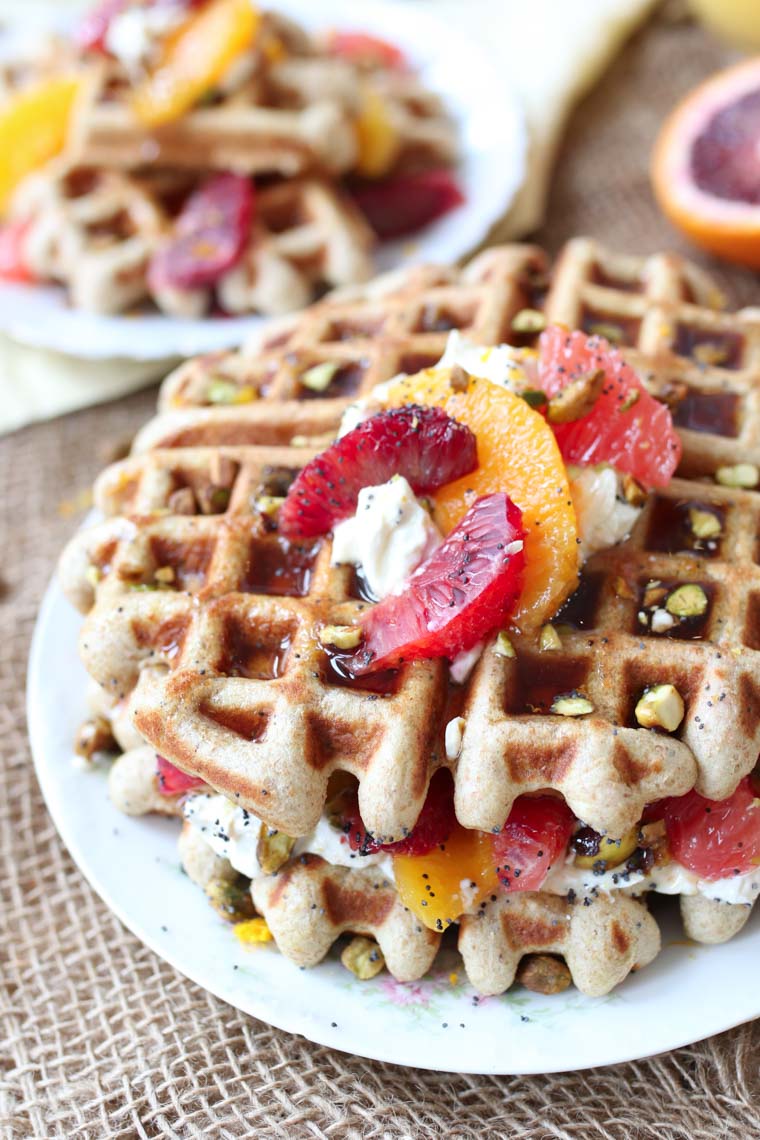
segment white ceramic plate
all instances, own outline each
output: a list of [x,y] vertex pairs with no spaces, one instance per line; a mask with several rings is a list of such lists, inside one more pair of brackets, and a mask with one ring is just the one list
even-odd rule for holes
[[572,989],[552,998],[535,995],[520,988],[501,997],[478,1000],[465,978],[455,952],[437,960],[432,975],[419,983],[400,984],[385,976],[360,983],[333,958],[306,972],[295,968],[270,945],[245,950],[179,866],[176,821],[125,817],[111,807],[104,772],[81,771],[72,764],[72,738],[85,713],[85,672],[76,655],[79,620],[54,582],[45,595],[33,641],[28,678],[28,716],[33,753],[41,786],[58,830],[84,875],[120,919],[145,943],[188,977],[234,1006],[276,1026],[338,1049],[381,1060],[444,1071],[509,1074],[562,1071],[620,1062],[681,1046],[760,1015],[760,990],[754,981],[760,949],[760,924],[757,913],[739,936],[722,947],[687,945],[675,920],[664,924],[664,950],[654,964],[605,999],[587,999]]
[[[458,177],[466,199],[464,204],[410,239],[382,244],[376,257],[378,271],[415,262],[452,262],[474,248],[508,208],[524,178],[526,138],[522,114],[503,71],[480,48],[428,13],[409,5],[363,0],[360,10],[352,0],[277,0],[276,7],[314,30],[333,27],[360,28],[398,43],[417,69],[425,86],[442,94],[459,127],[462,156]],[[188,320],[159,315],[98,316],[69,308],[61,288],[0,283],[0,330],[22,342],[90,358],[120,357],[142,361],[192,355],[240,344],[253,333],[264,318],[253,316]]]

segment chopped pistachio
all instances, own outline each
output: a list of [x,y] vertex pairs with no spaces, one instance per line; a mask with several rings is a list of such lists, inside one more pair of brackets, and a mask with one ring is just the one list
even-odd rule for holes
[[231,487],[218,486],[211,483],[198,490],[196,498],[202,513],[206,515],[221,514],[227,509],[231,495]]
[[632,387],[625,398],[618,407],[618,412],[623,413],[631,409],[638,401],[640,397],[640,391],[638,388]]
[[544,313],[536,309],[530,308],[525,308],[516,313],[512,321],[512,328],[516,333],[523,334],[534,334],[542,332],[547,326],[547,319]]
[[547,624],[542,627],[540,634],[540,649],[543,651],[552,651],[562,649],[562,641],[554,626],[550,624]]
[[169,584],[174,582],[175,578],[175,571],[173,567],[169,565],[157,568],[154,574],[154,577],[157,582],[164,584]]
[[382,951],[377,943],[372,939],[361,936],[353,937],[341,954],[341,962],[348,969],[360,980],[369,980],[381,972],[385,966],[385,961]]
[[235,923],[234,932],[239,941],[245,945],[253,945],[272,941],[273,936],[264,917],[256,917],[246,921]]
[[86,720],[81,724],[75,739],[74,748],[77,755],[91,762],[97,753],[115,751],[117,747],[110,724],[105,718],[96,715],[94,718]]
[[691,506],[688,513],[689,525],[692,532],[698,539],[705,539],[716,538],[721,534],[722,526],[720,518],[711,511]]
[[638,845],[638,828],[633,828],[620,839],[611,839],[606,836],[599,836],[599,848],[596,853],[587,855],[575,855],[574,865],[586,869],[592,869],[598,861],[603,861],[607,868],[618,866],[630,857]]
[[229,922],[239,923],[244,920],[253,918],[255,912],[250,892],[250,880],[245,876],[241,874],[230,880],[220,877],[211,879],[205,889],[209,902],[218,915]]
[[470,379],[469,374],[459,365],[455,363],[450,369],[449,380],[449,384],[452,390],[458,392],[463,392],[468,390]]
[[656,605],[666,597],[667,593],[667,588],[661,585],[660,580],[653,580],[647,583],[643,598],[643,606],[646,608]]
[[191,488],[186,486],[176,490],[169,496],[168,503],[168,508],[171,513],[182,515],[195,515],[197,508],[195,496]]
[[558,715],[569,717],[577,717],[587,715],[595,710],[593,704],[586,698],[582,696],[574,694],[556,696],[550,708],[550,712]]
[[532,408],[536,409],[547,405],[548,401],[548,397],[544,391],[536,389],[526,389],[519,393],[522,399]]
[[700,364],[707,366],[718,366],[726,362],[729,355],[727,347],[721,344],[708,342],[697,345],[694,349],[692,354],[694,359]]
[[678,587],[669,594],[665,603],[665,607],[668,612],[676,617],[682,618],[700,616],[706,612],[708,605],[708,598],[703,588],[697,584],[690,583]]
[[300,381],[306,387],[315,392],[326,392],[340,367],[339,363],[334,361],[326,361],[321,363],[314,365],[301,374]]
[[646,491],[631,474],[625,474],[622,479],[622,486],[623,494],[627,502],[633,506],[640,507],[645,504],[647,497]]
[[95,564],[89,564],[85,572],[85,579],[94,590],[102,578],[100,569]]
[[755,464],[747,463],[742,463],[732,466],[720,466],[715,473],[715,478],[718,483],[724,486],[730,487],[751,489],[756,487],[760,481],[760,472]]
[[623,329],[618,325],[610,322],[600,321],[592,324],[589,328],[589,333],[594,336],[603,337],[611,343],[616,344],[622,343],[623,339]]
[[567,989],[572,983],[572,975],[567,965],[559,958],[546,954],[532,954],[524,957],[520,963],[517,971],[516,980],[530,991],[545,995],[557,994]]
[[262,495],[255,499],[255,507],[258,512],[263,515],[272,516],[276,515],[281,506],[285,502],[285,498],[280,496],[266,495]]
[[355,626],[326,625],[319,631],[319,640],[322,645],[329,645],[341,649],[352,649],[357,647],[362,639],[361,630]]
[[614,583],[614,588],[615,594],[619,597],[627,599],[632,599],[635,597],[635,593],[623,576],[617,576]]
[[589,413],[600,395],[605,382],[605,372],[601,368],[581,376],[573,381],[560,391],[549,401],[547,415],[549,422],[555,424],[562,424],[578,420]]
[[262,825],[258,836],[256,855],[260,866],[264,873],[271,874],[279,870],[290,857],[296,840],[280,831]]
[[450,720],[447,724],[445,730],[445,750],[447,759],[452,760],[456,759],[460,754],[462,746],[463,735],[466,723],[465,718],[459,716]]
[[206,391],[206,398],[210,404],[233,404],[237,402],[239,389],[237,385],[232,381],[223,377],[213,377],[209,382]]
[[647,728],[660,727],[669,732],[675,731],[683,719],[685,709],[683,700],[677,689],[671,684],[660,684],[647,689],[637,703],[635,710],[635,718],[640,725]]
[[498,635],[494,647],[494,653],[498,656],[508,658],[516,658],[516,653],[513,645],[507,634],[502,630]]

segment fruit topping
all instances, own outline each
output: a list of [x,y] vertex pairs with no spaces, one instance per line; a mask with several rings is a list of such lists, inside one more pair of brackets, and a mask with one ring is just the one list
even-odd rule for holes
[[653,818],[664,817],[670,850],[677,862],[706,880],[715,880],[760,869],[760,802],[752,777],[748,776],[741,781],[733,795],[721,801],[707,799],[695,791],[662,802],[659,814],[655,808],[647,809]]
[[354,676],[394,667],[418,658],[445,657],[452,659],[504,625],[514,609],[523,584],[524,552],[524,531],[520,509],[503,492],[484,496],[476,501],[459,524],[429,558],[415,570],[400,593],[389,595],[359,618],[364,635],[364,643],[346,665]]
[[101,2],[85,14],[75,32],[74,39],[77,47],[84,52],[106,53],[106,38],[113,19],[126,7],[127,0],[101,0]]
[[63,75],[46,79],[22,90],[4,103],[0,116],[0,211],[5,209],[14,190],[25,177],[42,166],[62,150],[67,138],[72,108],[80,91],[81,83],[77,77]]
[[492,835],[483,832],[464,829],[457,822],[446,840],[425,855],[396,855],[393,859],[394,878],[400,899],[428,928],[441,931],[454,922],[465,912],[472,913],[489,898],[496,898],[499,889],[492,853]]
[[152,128],[174,121],[191,109],[198,100],[214,88],[225,75],[231,64],[253,44],[262,16],[249,0],[209,0],[201,8],[191,13],[175,32],[169,34],[163,43],[159,62],[155,69],[135,90],[132,105],[135,114],[145,126]]
[[551,407],[557,394],[604,372],[605,382],[589,411],[581,405],[579,418],[566,422],[555,422],[554,429],[561,453],[567,463],[591,465],[605,462],[634,477],[645,487],[666,486],[676,469],[681,455],[681,442],[674,428],[669,409],[649,395],[619,350],[613,348],[602,337],[585,335],[582,331],[569,332],[554,325],[541,334],[539,345],[539,385],[549,398]]
[[760,59],[754,58],[717,73],[690,93],[667,118],[656,145],[652,165],[653,187],[660,206],[673,223],[698,245],[730,260],[756,267],[760,266],[760,158],[757,145],[760,139]]
[[254,205],[253,188],[249,179],[232,173],[223,173],[213,177],[190,196],[178,217],[172,237],[156,251],[149,265],[148,276],[150,287],[156,290],[168,287],[184,289],[212,285],[240,258],[249,238]]
[[358,147],[358,155],[356,169],[360,176],[370,179],[377,179],[387,175],[396,162],[399,152],[400,140],[389,105],[383,96],[366,84],[361,92],[360,108],[355,123],[355,128]]
[[511,623],[523,629],[535,628],[551,618],[577,585],[578,552],[576,519],[566,469],[553,433],[543,416],[531,408],[522,397],[490,381],[469,377],[464,386],[452,387],[450,369],[436,367],[399,381],[388,391],[389,404],[418,403],[441,407],[461,424],[469,426],[477,437],[478,468],[467,476],[444,485],[432,495],[435,520],[444,534],[456,526],[476,497],[506,491],[520,509],[525,536],[526,581]]
[[453,782],[450,772],[440,768],[431,779],[426,798],[415,826],[405,838],[391,843],[380,843],[367,832],[360,815],[356,793],[352,791],[344,794],[340,810],[343,827],[351,850],[363,855],[374,854],[381,851],[396,855],[423,856],[445,842],[455,825],[453,794]]
[[394,45],[380,38],[365,33],[335,31],[328,38],[328,50],[332,55],[339,56],[363,67],[379,69],[404,70],[408,64],[401,50]]
[[537,796],[522,796],[517,799],[501,832],[492,837],[493,850],[499,882],[507,892],[526,890],[534,891],[540,889],[550,870],[564,855],[575,825],[575,817],[564,801],[553,796],[541,795]]
[[324,534],[337,522],[353,514],[362,488],[382,484],[396,474],[404,475],[415,492],[425,494],[473,470],[477,463],[476,439],[471,430],[437,408],[407,406],[382,412],[358,425],[303,468],[291,486],[280,514],[280,525],[283,533],[294,538]]
[[158,788],[161,794],[170,797],[181,795],[205,784],[202,779],[187,774],[175,766],[169,760],[158,754],[156,758],[157,764],[156,770],[158,781]]
[[34,276],[26,264],[24,250],[24,242],[30,223],[26,220],[16,220],[9,222],[0,228],[0,280],[29,283],[35,280]]
[[352,190],[353,198],[378,238],[385,240],[401,237],[417,231],[465,202],[464,195],[450,171],[442,169],[394,176],[381,181],[356,184]]

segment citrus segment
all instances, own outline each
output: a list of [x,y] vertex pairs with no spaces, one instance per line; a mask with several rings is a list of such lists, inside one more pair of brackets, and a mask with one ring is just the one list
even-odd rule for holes
[[491,834],[465,829],[456,823],[446,842],[424,855],[397,855],[393,857],[393,873],[400,899],[429,929],[442,930],[455,921],[465,912],[475,910],[481,902],[500,892],[493,855]]
[[0,113],[0,211],[5,209],[13,192],[21,181],[60,152],[66,143],[72,108],[80,89],[80,80],[74,76],[64,76],[42,81],[12,97]]
[[478,497],[504,491],[521,510],[525,539],[525,585],[511,621],[522,630],[534,629],[555,612],[577,584],[578,560],[577,526],[566,471],[554,434],[544,419],[516,394],[491,382],[471,377],[463,390],[452,390],[449,369],[431,369],[403,379],[390,387],[386,399],[391,405],[418,403],[442,406],[449,416],[470,428],[477,437],[478,466],[473,472],[436,490],[432,496],[435,519],[445,534],[452,530]]
[[234,60],[251,45],[259,29],[261,15],[248,0],[210,0],[166,39],[160,64],[135,91],[132,106],[137,117],[148,127],[157,127],[175,120],[186,112],[223,77]]
[[679,104],[665,122],[652,155],[652,183],[659,204],[672,223],[697,244],[732,261],[760,268],[760,115],[760,57],[727,68],[700,85]]

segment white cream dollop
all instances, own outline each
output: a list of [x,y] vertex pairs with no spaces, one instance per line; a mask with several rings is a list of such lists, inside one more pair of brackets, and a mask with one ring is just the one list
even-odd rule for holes
[[332,564],[352,564],[361,568],[368,588],[375,599],[379,600],[402,587],[414,569],[440,545],[443,538],[428,513],[416,498],[408,482],[403,476],[396,475],[382,485],[363,488],[359,494],[356,514],[337,525],[333,533]]
[[109,22],[104,41],[106,49],[117,58],[130,74],[137,74],[150,62],[160,40],[177,26],[184,17],[181,5],[130,7],[116,14]]
[[[196,793],[187,797],[183,808],[185,818],[208,846],[218,855],[228,860],[235,869],[251,879],[262,873],[256,852],[259,837],[263,824],[254,814],[237,805],[221,794]],[[393,880],[392,857],[386,852],[364,855],[352,851],[345,835],[323,816],[311,834],[297,839],[292,852],[294,856],[308,852],[320,856],[333,865],[349,867],[377,867],[386,878]]]
[[575,509],[580,542],[579,549],[581,561],[585,562],[595,552],[615,545],[629,535],[639,516],[641,508],[631,505],[620,494],[618,473],[611,467],[603,465],[583,468],[575,467],[569,468],[571,498]]
[[439,362],[433,366],[436,370],[458,365],[472,375],[517,392],[523,391],[529,385],[525,367],[526,359],[525,350],[504,344],[496,346],[481,346],[468,341],[458,330],[452,330],[448,336],[445,351]]

